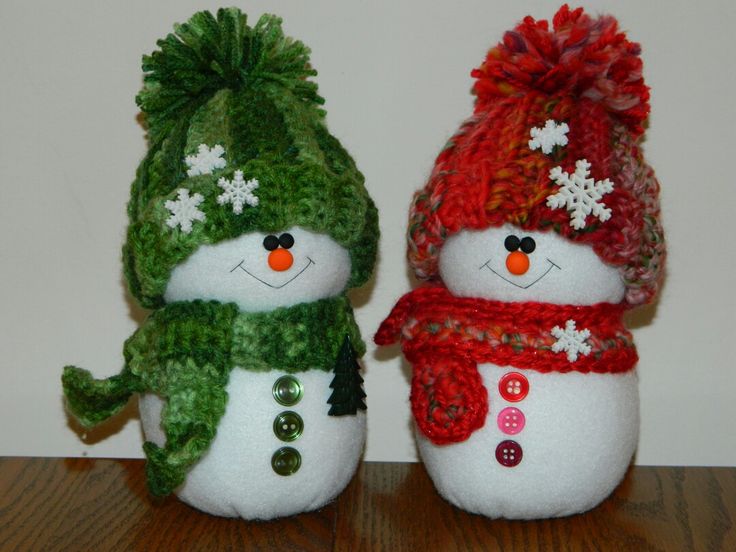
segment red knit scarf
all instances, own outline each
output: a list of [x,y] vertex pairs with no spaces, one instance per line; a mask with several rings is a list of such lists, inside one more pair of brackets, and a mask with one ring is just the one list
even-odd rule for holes
[[[545,372],[622,373],[633,369],[638,359],[631,333],[624,327],[622,316],[626,306],[603,303],[590,306],[560,305],[529,302],[507,302],[455,297],[445,287],[422,287],[403,296],[380,327],[374,339],[378,345],[388,345],[400,340],[404,354],[413,367],[411,399],[412,410],[420,430],[436,444],[463,441],[484,424],[488,409],[487,393],[477,369],[477,364],[486,363]],[[570,361],[565,351],[554,352],[552,347],[558,340],[552,333],[553,328],[565,329],[568,320],[574,320],[578,331],[589,330],[591,335],[583,342],[592,348],[588,354],[579,353],[576,360]]]

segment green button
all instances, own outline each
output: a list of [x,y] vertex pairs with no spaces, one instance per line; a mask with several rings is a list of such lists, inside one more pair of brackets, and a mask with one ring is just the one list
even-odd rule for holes
[[296,449],[289,447],[282,447],[273,454],[271,461],[272,468],[278,475],[285,476],[291,475],[297,472],[301,464],[301,458],[300,454]]
[[286,406],[291,406],[296,404],[301,400],[303,393],[303,388],[298,379],[290,375],[281,376],[274,384],[272,390],[274,399],[280,404]]
[[277,415],[273,423],[273,430],[276,436],[281,440],[286,442],[290,442],[295,440],[302,434],[304,426],[302,418],[295,412],[290,411],[286,411]]

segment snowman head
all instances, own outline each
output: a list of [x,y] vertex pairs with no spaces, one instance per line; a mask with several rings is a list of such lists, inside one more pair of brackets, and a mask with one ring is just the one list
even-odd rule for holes
[[[307,46],[284,35],[278,17],[264,15],[255,26],[248,26],[246,16],[235,8],[221,10],[216,17],[200,13],[209,26],[221,27],[221,34],[239,30],[228,48],[202,46],[209,38],[177,27],[177,35],[168,37],[177,47],[160,49],[144,61],[145,80],[137,101],[146,118],[150,150],[139,167],[128,207],[130,223],[123,255],[129,289],[145,308],[160,308],[168,302],[199,299],[235,302],[242,310],[266,310],[329,297],[365,283],[373,271],[379,234],[376,207],[365,189],[363,177],[349,153],[328,130]],[[253,79],[252,74],[267,66],[272,79]],[[214,58],[202,64],[202,51]]]
[[477,297],[493,300],[521,302],[526,301],[566,304],[586,305],[601,302],[618,303],[624,298],[625,285],[617,268],[604,263],[591,247],[571,242],[552,232],[527,231],[509,223],[500,227],[477,230],[463,230],[449,237],[441,249],[439,256],[439,273],[447,288],[455,295],[463,297]]
[[649,108],[649,90],[643,80],[639,45],[628,40],[612,16],[591,17],[581,9],[570,10],[565,4],[550,22],[526,18],[489,51],[481,66],[473,70],[475,101],[473,113],[441,149],[427,184],[414,197],[409,219],[408,258],[419,280],[442,281],[456,294],[505,300],[587,304],[604,301],[636,306],[653,300],[664,273],[665,247],[660,215],[658,181],[643,156],[642,139]]
[[335,296],[343,292],[351,275],[351,264],[349,251],[326,234],[313,232],[300,227],[293,227],[281,232],[269,233],[253,232],[212,245],[201,245],[191,256],[172,271],[164,296],[167,302],[201,299],[235,303],[243,311],[266,311]]
[[[131,289],[144,305],[156,308],[175,301],[212,300],[235,303],[243,311],[264,311],[339,295],[349,287],[361,286],[370,276],[375,260],[378,235],[376,208],[363,187],[361,174],[355,171],[338,179],[328,170],[305,163],[294,165],[272,163],[267,165],[259,160],[233,168],[213,169],[212,174],[194,175],[181,181],[178,188],[161,197],[154,197],[142,220],[131,224],[125,255],[127,274]],[[225,150],[224,157],[234,150]]]

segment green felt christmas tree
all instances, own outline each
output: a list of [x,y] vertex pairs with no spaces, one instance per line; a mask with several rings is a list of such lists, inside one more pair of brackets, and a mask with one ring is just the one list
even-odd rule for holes
[[358,409],[364,410],[368,409],[363,399],[367,396],[362,387],[363,379],[360,374],[360,366],[357,360],[356,354],[348,335],[346,334],[339,352],[333,370],[335,375],[330,385],[333,391],[327,402],[331,405],[328,414],[332,416],[355,415]]

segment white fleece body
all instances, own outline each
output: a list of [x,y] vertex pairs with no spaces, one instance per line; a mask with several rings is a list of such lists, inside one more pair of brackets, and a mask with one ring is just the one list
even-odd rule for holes
[[[303,384],[303,398],[294,406],[282,406],[273,399],[272,390],[274,382],[286,373],[281,371],[251,372],[235,367],[226,389],[229,397],[226,411],[217,428],[217,434],[208,451],[191,469],[184,484],[175,491],[182,501],[202,511],[219,516],[265,520],[317,509],[334,499],[345,487],[354,473],[363,450],[366,436],[366,416],[364,411],[341,417],[328,416],[330,386],[334,373],[316,370],[291,374]],[[156,394],[141,395],[139,404],[145,438],[162,447],[166,441],[159,421],[163,402]],[[278,414],[289,410],[298,413],[305,423],[302,435],[292,442],[283,442],[274,435],[273,422]],[[301,454],[301,466],[297,472],[288,476],[277,475],[270,466],[273,452],[284,446],[292,447]]]
[[[528,519],[565,516],[589,510],[606,498],[623,478],[637,444],[639,423],[639,400],[636,370],[620,374],[545,373],[482,363],[478,368],[488,393],[489,412],[484,425],[463,442],[449,445],[434,445],[417,430],[417,439],[420,455],[439,493],[450,502],[463,509],[493,518]],[[507,372],[520,372],[529,380],[529,393],[522,401],[511,403],[503,399],[498,388],[499,379]],[[517,435],[507,435],[498,428],[497,419],[499,412],[506,407],[516,407],[525,415],[525,426]],[[514,467],[504,467],[495,458],[496,445],[505,440],[513,440],[522,447],[522,461]]]

